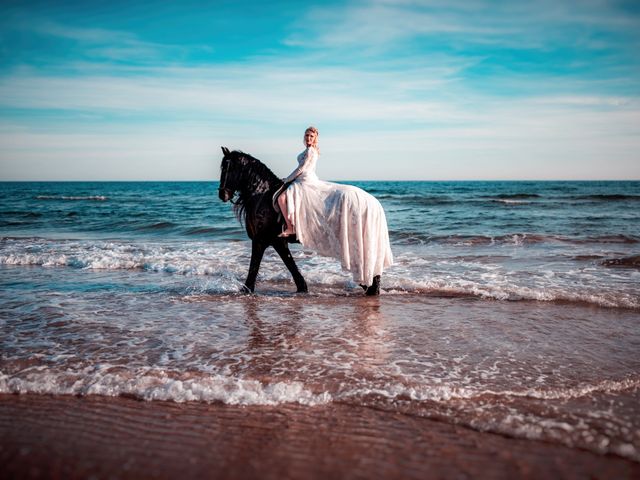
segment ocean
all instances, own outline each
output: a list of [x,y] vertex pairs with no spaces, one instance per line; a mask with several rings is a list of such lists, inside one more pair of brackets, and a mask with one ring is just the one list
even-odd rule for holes
[[386,212],[395,264],[382,275],[382,296],[368,299],[337,262],[293,244],[292,253],[309,286],[309,294],[296,294],[290,275],[273,250],[266,251],[254,295],[238,293],[249,266],[250,244],[230,206],[217,199],[218,182],[0,182],[0,393],[127,396],[147,401],[202,402],[242,405],[356,405],[429,418],[519,438],[533,438],[640,461],[640,181],[593,182],[378,182],[350,182],[378,197]]

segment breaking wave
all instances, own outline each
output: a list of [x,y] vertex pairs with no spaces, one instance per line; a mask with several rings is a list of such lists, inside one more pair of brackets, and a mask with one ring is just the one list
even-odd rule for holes
[[44,371],[29,373],[20,378],[0,373],[0,393],[29,393],[63,395],[79,395],[128,396],[144,400],[167,400],[177,402],[197,401],[211,403],[218,402],[234,405],[276,405],[284,403],[297,403],[307,405],[316,405],[331,402],[331,396],[325,393],[317,395],[311,392],[300,382],[277,382],[270,384],[264,384],[258,381],[220,375],[187,378],[169,374],[163,370],[143,369],[131,372],[123,370],[111,373],[112,367],[102,365],[87,371],[69,372]]
[[73,201],[107,201],[109,198],[106,196],[101,195],[79,196],[55,195],[39,195],[35,198],[41,200],[50,200]]
[[[638,262],[636,257],[603,260],[599,257],[574,255],[561,257],[558,269],[572,268],[568,273],[557,273],[549,266],[538,274],[531,272],[539,267],[523,265],[520,270],[508,271],[502,266],[514,257],[498,250],[492,253],[445,256],[396,250],[396,265],[385,271],[382,286],[384,294],[417,294],[433,296],[464,296],[507,301],[535,301],[591,304],[605,307],[639,309],[640,296],[631,282],[615,283],[619,270],[607,268],[613,266],[630,266],[629,274],[633,274]],[[39,239],[4,239],[0,240],[0,265],[17,266],[63,267],[92,270],[126,270],[209,277],[206,294],[225,294],[238,292],[247,271],[251,252],[249,242],[206,243],[137,243],[94,241],[58,241]],[[341,294],[358,288],[335,260],[298,250],[293,254],[313,292],[328,295]],[[548,241],[545,237],[524,235],[493,238],[479,236],[469,237],[457,236],[440,238],[439,242],[471,246],[500,244],[518,246]],[[269,251],[261,266],[258,291],[265,286],[272,288],[290,281],[290,275],[275,253]],[[599,270],[587,274],[570,262],[585,262],[584,258],[595,258],[586,267]]]
[[[479,388],[444,385],[407,385],[394,383],[362,385],[340,383],[335,390],[316,392],[301,381],[262,382],[258,380],[219,375],[188,374],[148,368],[130,370],[103,364],[76,371],[68,370],[58,371],[45,367],[32,368],[17,375],[8,375],[0,371],[0,393],[8,394],[89,395],[130,397],[146,401],[199,402],[251,406],[273,406],[293,403],[310,406],[329,404],[333,402],[377,407],[382,409],[438,419],[463,425],[481,431],[491,431],[521,438],[556,441],[571,447],[580,447],[603,454],[612,453],[637,461],[640,457],[634,444],[623,440],[625,434],[618,434],[621,438],[603,443],[598,441],[598,412],[592,412],[592,418],[578,419],[563,417],[561,412],[556,413],[556,418],[550,419],[534,407],[537,400],[562,402],[579,398],[590,398],[594,393],[612,395],[639,390],[640,379],[605,380],[598,383],[551,389],[527,389],[512,391],[496,391]],[[561,426],[562,436],[554,433],[553,425]]]

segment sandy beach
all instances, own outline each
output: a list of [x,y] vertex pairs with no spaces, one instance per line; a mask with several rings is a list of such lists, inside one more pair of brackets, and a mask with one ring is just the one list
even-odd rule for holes
[[0,401],[0,477],[6,478],[379,478],[639,478],[640,464],[614,456],[604,456],[543,442],[515,439],[413,416],[348,405],[249,407],[195,403],[145,402],[123,398],[28,395],[1,395]]

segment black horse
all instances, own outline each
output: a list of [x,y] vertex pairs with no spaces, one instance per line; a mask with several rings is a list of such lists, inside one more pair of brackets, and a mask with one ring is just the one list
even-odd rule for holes
[[[283,230],[284,221],[273,205],[273,196],[283,185],[283,181],[259,160],[245,153],[238,151],[230,151],[222,146],[223,157],[221,165],[221,173],[219,189],[219,197],[223,202],[232,201],[237,218],[245,223],[247,233],[252,242],[252,252],[249,271],[243,287],[244,292],[254,292],[256,279],[264,252],[270,245],[275,249],[292,275],[298,292],[308,292],[307,285],[296,264],[288,247],[288,243],[297,241],[296,236],[278,237]],[[378,295],[380,287],[380,276],[375,276],[373,285],[363,287],[367,295]],[[237,191],[239,197],[234,198]]]

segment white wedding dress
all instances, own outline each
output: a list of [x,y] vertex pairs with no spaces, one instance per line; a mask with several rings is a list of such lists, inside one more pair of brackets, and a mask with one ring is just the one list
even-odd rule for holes
[[393,257],[390,247],[387,223],[384,211],[378,200],[370,194],[357,187],[322,181],[316,175],[318,152],[314,147],[309,147],[298,156],[298,166],[284,181],[292,183],[285,191],[289,219],[294,227],[298,239],[303,246],[312,249],[325,256],[333,257],[340,260],[343,269],[351,272],[355,282],[367,286],[372,285],[374,276],[382,274],[384,268],[393,264]]

